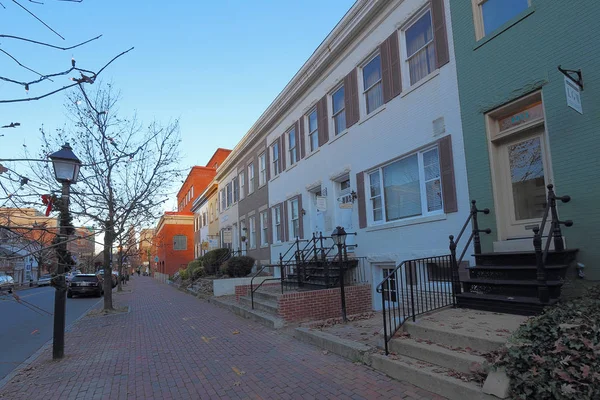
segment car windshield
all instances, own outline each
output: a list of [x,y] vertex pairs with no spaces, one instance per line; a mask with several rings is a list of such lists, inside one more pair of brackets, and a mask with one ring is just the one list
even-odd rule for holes
[[42,275],[40,279],[50,279],[51,277],[51,275],[47,274],[49,275]]
[[98,278],[95,276],[88,276],[82,275],[78,275],[74,277],[72,281],[75,282],[98,282]]

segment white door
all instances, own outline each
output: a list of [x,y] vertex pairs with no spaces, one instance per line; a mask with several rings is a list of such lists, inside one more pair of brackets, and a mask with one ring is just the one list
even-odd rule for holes
[[327,209],[326,197],[322,196],[322,192],[320,190],[317,192],[311,192],[312,207],[311,218],[310,217],[311,227],[311,233],[314,233],[318,237],[321,232],[322,232],[324,236],[328,236],[328,234],[325,230],[325,216]]
[[[339,194],[337,200],[337,225],[343,227],[346,232],[355,232],[353,225],[354,201],[351,194],[350,180],[348,179],[338,183],[338,192]],[[356,244],[356,235],[348,235],[346,239],[346,243],[349,252],[353,252],[354,248],[353,245]]]

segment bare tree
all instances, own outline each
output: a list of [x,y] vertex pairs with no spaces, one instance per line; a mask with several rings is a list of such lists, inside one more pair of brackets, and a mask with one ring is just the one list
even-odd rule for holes
[[[0,99],[0,103],[12,103],[39,100],[82,84],[93,84],[101,73],[115,60],[133,49],[133,47],[120,53],[109,61],[104,66],[93,69],[88,69],[77,66],[75,58],[71,59],[70,64],[61,67],[57,67],[55,71],[49,72],[41,72],[40,66],[25,65],[17,56],[3,45],[7,43],[13,43],[18,46],[31,47],[38,50],[42,48],[51,49],[59,52],[71,50],[88,44],[101,38],[102,34],[69,46],[57,45],[44,40],[36,40],[31,38],[0,32],[0,55],[6,63],[0,63],[0,80],[23,88],[27,95],[19,98]],[[0,12],[23,12],[28,14],[36,23],[40,23],[47,28],[51,36],[67,41],[59,32],[44,21],[36,13],[36,8],[43,6],[43,2],[32,0],[25,1],[11,0],[0,0]],[[5,75],[9,65],[16,66],[15,71],[22,70],[29,76],[23,78],[17,77],[17,72],[12,76]],[[39,84],[51,82],[53,86],[47,89],[36,92],[33,96],[29,97],[29,91]],[[7,121],[0,125],[0,128],[17,128],[21,122]],[[60,85],[57,78],[67,77],[71,75],[71,83],[67,85]],[[84,0],[54,0],[63,2],[80,3]]]
[[[44,145],[42,159],[66,141],[70,142],[74,152],[83,162],[79,180],[72,190],[71,197],[72,212],[75,218],[89,218],[104,232],[104,283],[105,287],[104,310],[113,309],[111,286],[111,253],[119,238],[125,238],[130,225],[145,225],[155,220],[162,211],[163,204],[167,201],[172,182],[183,173],[178,167],[179,125],[177,120],[164,126],[156,122],[144,127],[135,118],[129,119],[118,116],[117,107],[119,96],[109,84],[99,86],[90,96],[81,84],[79,90],[68,94],[67,108],[73,127],[49,132],[42,130]],[[38,176],[53,176],[52,167],[47,163],[39,163]]]

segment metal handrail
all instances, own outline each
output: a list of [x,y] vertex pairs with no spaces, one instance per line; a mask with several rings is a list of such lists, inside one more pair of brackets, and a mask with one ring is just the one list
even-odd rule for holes
[[[540,226],[535,226],[533,229],[534,234],[533,243],[536,256],[536,260],[538,288],[538,299],[543,303],[548,303],[550,299],[549,289],[547,283],[547,279],[546,262],[551,242],[554,238],[554,243],[555,251],[560,251],[564,250],[564,246],[560,224],[570,228],[573,224],[572,220],[559,221],[556,205],[556,199],[564,203],[568,203],[571,199],[569,195],[561,196],[556,196],[553,184],[547,185],[548,193],[546,205]],[[551,221],[550,230],[543,252],[542,249],[542,242],[543,234],[549,214],[551,214]]]
[[470,212],[468,217],[455,241],[453,235],[449,235],[450,243],[450,249],[455,259],[455,251],[458,244],[469,223],[472,222],[472,228],[471,233],[456,264],[456,266],[460,265],[469,247],[470,243],[474,240],[474,250],[475,254],[481,254],[480,233],[490,234],[492,229],[488,228],[481,230],[479,228],[477,214],[482,213],[486,215],[490,214],[490,210],[487,208],[481,210],[477,209],[476,200],[472,200]]
[[268,278],[262,281],[256,288],[255,290],[253,287],[253,283],[254,279],[262,273],[266,267],[273,267],[273,265],[263,265],[261,269],[251,278],[251,284],[250,282],[251,290],[251,306],[253,310],[254,308],[254,293],[267,281],[277,280],[281,280],[281,292],[283,295],[283,270],[280,278]]

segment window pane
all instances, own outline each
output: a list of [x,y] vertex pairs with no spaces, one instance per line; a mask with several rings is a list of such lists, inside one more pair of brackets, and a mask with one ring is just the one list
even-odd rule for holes
[[381,83],[379,83],[373,87],[368,91],[366,93],[367,110],[367,114],[371,113],[374,110],[380,107],[383,103],[383,94],[382,87]]
[[370,189],[371,197],[379,196],[381,194],[380,181],[380,175],[379,171],[372,173],[369,175],[370,179]]
[[337,113],[345,107],[344,98],[344,88],[343,86],[335,92],[332,96],[332,104],[333,114]]
[[318,147],[318,132],[314,132],[310,135],[311,151],[312,151],[316,150]]
[[501,26],[515,16],[529,7],[529,0],[488,0],[481,6],[482,8],[483,19],[485,35],[487,35]]
[[308,118],[309,122],[309,132],[312,132],[317,129],[317,114],[316,110],[311,113],[310,113]]
[[430,11],[428,11],[406,31],[407,55],[409,58],[428,43],[433,40],[433,34]]
[[294,219],[294,220],[298,218],[298,202],[299,201],[295,200],[291,202],[291,211],[292,219]]
[[410,79],[411,85],[416,83],[431,73],[435,68],[435,48],[433,43],[431,43],[421,50],[409,60]]
[[296,144],[295,141],[295,130],[291,130],[288,134],[289,140],[289,148],[294,148]]
[[382,204],[381,196],[377,196],[377,197],[372,198],[373,218],[374,221],[380,221],[383,219],[383,215]]
[[297,159],[297,151],[296,147],[295,147],[290,150],[290,159],[291,164],[292,164],[296,163]]
[[345,109],[338,114],[334,117],[335,133],[336,135],[345,130],[346,126]]
[[428,211],[430,212],[440,210],[442,209],[442,200],[441,183],[440,179],[436,179],[428,182],[426,182],[426,191]]
[[417,154],[411,156],[383,168],[383,176],[385,199],[385,207],[387,220],[391,221],[417,215],[421,215],[421,200],[419,176],[418,161]]
[[427,181],[432,179],[439,178],[440,174],[439,161],[438,149],[436,148],[423,153],[423,160],[425,176],[425,180]]
[[363,67],[363,71],[364,89],[367,89],[376,83],[381,80],[381,70],[380,55],[375,56],[370,62]]

